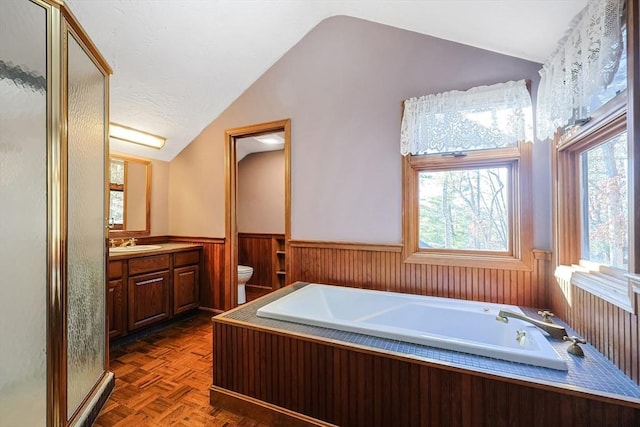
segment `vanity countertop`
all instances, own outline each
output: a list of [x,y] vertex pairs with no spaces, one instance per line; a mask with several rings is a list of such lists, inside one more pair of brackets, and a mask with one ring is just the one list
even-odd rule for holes
[[190,243],[180,243],[173,242],[169,243],[161,243],[150,245],[138,245],[141,249],[145,246],[159,246],[157,248],[142,250],[135,250],[136,246],[134,246],[126,252],[109,253],[109,260],[115,260],[132,258],[137,257],[141,257],[153,255],[178,252],[182,252],[202,248],[202,244]]

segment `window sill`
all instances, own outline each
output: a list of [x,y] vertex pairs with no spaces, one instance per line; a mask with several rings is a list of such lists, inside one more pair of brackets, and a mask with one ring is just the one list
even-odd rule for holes
[[636,313],[634,293],[640,293],[640,276],[611,271],[604,268],[586,263],[582,263],[579,265],[563,266],[559,266],[554,273],[556,278],[567,281],[573,285],[588,292],[593,295],[610,303],[631,313]]
[[520,259],[512,257],[502,256],[463,255],[453,254],[438,254],[419,252],[414,252],[405,257],[403,262],[411,264],[423,264],[438,265],[458,267],[466,267],[523,271],[532,271],[532,266]]

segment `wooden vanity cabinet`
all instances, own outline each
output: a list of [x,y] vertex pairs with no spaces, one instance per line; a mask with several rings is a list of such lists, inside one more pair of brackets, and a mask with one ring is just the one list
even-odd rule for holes
[[199,273],[200,255],[199,251],[192,251],[190,252],[178,253],[174,254],[173,287],[173,314],[176,315],[193,309],[199,307]]
[[129,268],[128,291],[129,304],[128,317],[128,329],[132,331],[166,319],[171,318],[170,305],[170,254],[161,254],[163,255],[148,256],[137,258],[132,258],[128,260]]
[[107,317],[110,339],[120,338],[127,334],[198,308],[199,304],[199,279],[201,250],[197,248],[192,250],[155,254],[140,255],[109,261],[109,281],[107,285]]
[[108,273],[108,279],[106,305],[106,310],[109,338],[113,339],[121,337],[125,335],[127,330],[126,323],[126,310],[127,306],[126,301],[127,297],[125,283],[123,279],[123,261],[115,261],[109,262]]

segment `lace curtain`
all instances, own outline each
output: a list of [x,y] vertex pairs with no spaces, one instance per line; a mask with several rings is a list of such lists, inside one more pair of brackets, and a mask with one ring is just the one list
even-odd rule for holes
[[540,70],[541,79],[538,91],[536,128],[537,138],[541,140],[552,137],[557,129],[568,124],[576,112],[588,114],[590,100],[593,96],[602,91],[611,83],[618,67],[623,49],[622,32],[624,21],[624,12],[625,0],[591,0],[582,12],[573,19],[569,29],[555,51]]
[[404,111],[401,130],[401,154],[424,154],[515,146],[520,141],[532,141],[532,116],[531,99],[524,80],[472,88],[466,91],[452,91],[409,99],[404,102]]

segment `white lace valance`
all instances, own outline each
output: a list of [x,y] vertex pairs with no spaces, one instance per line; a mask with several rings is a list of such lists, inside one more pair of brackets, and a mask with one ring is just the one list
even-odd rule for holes
[[401,154],[423,154],[514,146],[520,141],[532,141],[532,116],[531,99],[524,80],[472,88],[466,91],[452,91],[409,99],[404,102],[404,111],[401,130]]
[[573,117],[575,111],[588,113],[591,98],[598,93],[604,91],[611,82],[618,68],[623,48],[622,29],[624,22],[624,0],[591,0],[582,12],[574,18],[565,36],[559,43],[558,47],[544,65],[540,73],[541,79],[538,91],[536,130],[538,139],[552,138],[558,127],[566,126]]

